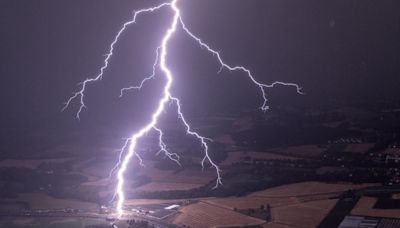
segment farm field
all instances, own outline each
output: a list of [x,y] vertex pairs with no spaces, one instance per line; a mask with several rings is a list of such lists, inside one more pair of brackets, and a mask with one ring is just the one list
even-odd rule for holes
[[199,200],[202,202],[229,210],[239,209],[258,208],[262,205],[270,204],[272,221],[271,221],[263,227],[275,227],[279,228],[292,227],[314,227],[319,224],[322,220],[329,212],[333,208],[338,200],[333,198],[338,196],[343,192],[352,189],[362,188],[370,185],[366,184],[360,185],[355,185],[347,183],[338,183],[332,184],[317,182],[304,182],[300,183],[285,185],[268,189],[250,194],[244,197],[210,198]]
[[[237,163],[243,161],[247,158],[256,159],[277,160],[275,159],[284,160],[298,160],[299,158],[272,153],[266,152],[229,152],[227,158],[220,164],[223,165],[232,165],[233,163]],[[250,161],[252,160],[247,160]]]
[[364,153],[366,152],[374,146],[376,144],[370,143],[365,143],[363,144],[348,144],[345,149],[344,151],[347,152],[360,153]]
[[295,197],[312,195],[321,194],[336,193],[340,193],[346,191],[350,189],[358,189],[367,187],[371,186],[375,186],[378,184],[357,184],[357,185],[349,183],[334,183],[312,182],[302,182],[300,183],[290,184],[276,187],[252,193],[248,196],[269,197],[287,197],[291,196]]
[[293,226],[282,224],[281,224],[277,222],[268,222],[270,223],[266,223],[261,226],[264,228],[293,228]]
[[203,171],[200,169],[185,169],[185,170],[174,173],[167,176],[167,179],[172,182],[178,182],[196,184],[205,184],[211,181],[216,178],[216,174],[214,170],[215,169],[208,169]]
[[128,199],[125,201],[125,205],[128,206],[143,205],[160,204],[172,203],[171,204],[182,202],[182,199],[169,199],[165,200],[161,199]]
[[[153,161],[147,160],[143,160],[143,162],[144,166],[141,166],[135,169],[135,172],[139,175],[144,175],[148,176],[154,181],[161,181],[165,180],[167,176],[171,175],[175,171],[169,170],[161,170],[156,168],[155,166],[155,162]],[[132,161],[132,165],[136,165],[139,166],[136,161]]]
[[[146,175],[152,178],[152,182],[141,186],[132,190],[137,191],[157,191],[180,190],[186,190],[195,188],[200,187],[208,183],[214,179],[216,175],[214,171],[210,169],[203,171],[200,169],[195,169],[185,170],[177,172],[159,170],[153,167],[152,168],[144,168],[142,171],[140,168],[140,174]],[[145,173],[144,169],[148,170]]]
[[[54,145],[44,150],[38,151],[35,155],[38,157],[49,157],[53,158],[53,157],[57,158],[64,157],[72,157],[79,158],[79,161],[85,161],[91,158],[104,155],[108,156],[112,156],[113,158],[117,158],[118,156],[119,147],[99,146],[88,143],[76,142],[72,142],[70,143],[66,143],[62,144]],[[80,132],[73,137],[81,138],[85,138],[88,134],[84,132]]]
[[224,134],[226,135],[222,135],[214,139],[214,141],[222,144],[228,145],[232,145],[236,144],[232,137],[230,135]]
[[326,150],[325,148],[317,146],[318,145],[303,145],[299,146],[296,146],[281,148],[271,150],[279,154],[286,155],[298,156],[305,157],[316,157]]
[[[172,223],[179,225],[188,225],[192,227],[233,226],[255,225],[259,224],[265,227],[280,228],[299,227],[297,228],[316,227],[333,207],[337,201],[336,197],[347,190],[367,187],[375,184],[366,184],[356,185],[345,183],[302,182],[280,186],[252,193],[243,197],[209,198],[193,199],[193,203],[186,206],[182,206],[177,214],[167,219]],[[186,190],[200,187],[215,179],[215,173],[213,169],[200,170],[196,168],[180,170],[163,170],[156,168],[157,162],[150,160],[144,160],[145,167],[139,166],[136,160],[132,160],[132,165],[128,170],[125,185],[127,192],[132,193],[136,191],[153,191]],[[57,159],[46,159],[30,160],[22,162],[18,160],[6,160],[0,161],[0,167],[14,167],[35,169],[43,163],[52,163],[61,167],[67,167],[65,172],[69,175],[81,175],[89,178],[77,185],[79,192],[88,193],[99,191],[103,199],[109,199],[113,195],[115,179],[109,178],[109,171],[113,167],[115,158],[108,155],[98,156],[94,158],[86,157],[73,157]],[[99,204],[70,199],[60,199],[49,196],[44,193],[24,193],[13,199],[7,199],[0,201],[8,204],[2,208],[9,208],[16,211],[20,211],[27,207],[34,209],[55,209],[72,208],[95,212],[99,211]],[[307,159],[307,155],[317,156],[325,149],[314,146],[299,146],[276,150],[284,153],[258,152],[228,152],[228,158],[221,164],[228,165],[250,158],[255,159],[279,159],[292,160]],[[395,217],[400,218],[400,210],[387,210],[371,209],[376,200],[366,198],[361,200],[352,213],[367,216]],[[271,209],[271,221],[267,222],[235,211],[235,209],[261,208],[259,207],[269,205]],[[38,221],[26,219],[12,220],[3,227],[21,227],[29,225],[33,227],[48,227],[51,223],[54,227],[55,221],[47,220]],[[175,204],[181,204],[184,200],[168,200],[128,199],[125,204],[127,206],[168,203]],[[56,227],[80,227],[86,225],[84,220],[72,219],[61,219]],[[133,187],[135,176],[146,176],[152,182],[137,187]],[[349,145],[349,152],[366,150],[366,145],[357,145]],[[313,153],[307,152],[314,149]]]
[[82,170],[83,173],[90,176],[94,176],[99,178],[103,178],[108,177],[110,170],[115,166],[115,162],[113,161],[106,161],[108,162],[103,161],[99,161],[97,162],[95,161],[87,167]]
[[319,200],[310,202],[294,204],[280,207],[277,207],[272,210],[272,218],[275,223],[284,224],[288,225],[292,227],[306,228],[311,227],[316,227],[335,205],[338,199],[327,199],[325,200]]
[[106,186],[110,185],[111,181],[110,183],[110,178],[104,178],[96,180],[95,180],[82,183],[81,185],[84,186]]
[[204,202],[199,202],[194,204],[189,205],[179,210],[179,213],[169,219],[171,223],[182,226],[183,225],[188,225],[191,227],[205,228],[212,227],[235,226],[256,225],[265,223],[265,221],[263,220],[244,215],[225,208],[217,207],[218,206],[208,204]]
[[[216,174],[208,171],[203,172],[200,170],[186,170],[178,172],[170,170],[161,170],[154,167],[155,162],[153,161],[144,160],[143,163],[146,165],[143,167],[139,166],[134,168],[135,175],[143,175],[151,178],[151,182],[134,189],[128,189],[135,191],[149,191],[172,190],[184,190],[198,187],[203,185],[215,178],[212,174]],[[108,176],[109,172],[112,168],[112,164],[109,162],[103,162],[102,165],[90,165],[81,171],[77,172],[89,178],[89,181],[82,183],[82,186],[107,186],[113,181]],[[127,180],[127,187],[133,180]]]
[[377,217],[399,218],[400,218],[400,209],[375,209],[373,208],[376,202],[377,202],[377,198],[373,197],[361,197],[361,198],[351,212],[352,215],[368,216]]
[[56,209],[71,208],[82,209],[90,211],[99,211],[99,207],[96,203],[85,202],[77,200],[71,199],[60,199],[56,198],[40,193],[27,193],[25,194],[20,194],[17,198],[13,199],[4,199],[5,202],[20,202],[27,203],[31,209]]
[[141,186],[135,189],[134,191],[145,191],[150,192],[161,191],[180,190],[187,190],[200,187],[204,184],[186,183],[182,182],[180,183],[176,183],[168,181],[164,182],[156,181],[158,182],[152,182],[148,184]]
[[61,163],[69,161],[75,159],[73,158],[61,158],[59,159],[45,159],[25,160],[21,160],[11,159],[1,160],[0,163],[0,167],[7,168],[24,168],[35,169],[40,165],[44,163]]
[[77,228],[84,228],[89,225],[93,225],[108,224],[108,223],[102,220],[94,219],[69,218],[68,218],[8,218],[0,220],[0,227],[15,228],[21,228],[25,227],[34,228],[55,228],[53,227],[62,228],[68,228],[72,227]]
[[277,198],[272,198],[252,197],[247,196],[245,197],[236,197],[216,198],[212,198],[201,200],[204,202],[224,208],[232,210],[235,208],[240,209],[254,208],[258,208],[262,205],[270,204],[271,208],[276,207],[287,205],[294,204],[297,202],[296,198],[285,197]]
[[233,124],[236,130],[234,131],[238,132],[246,130],[252,129],[254,125],[252,118],[250,116],[246,116],[241,118],[240,118],[236,120],[235,121]]

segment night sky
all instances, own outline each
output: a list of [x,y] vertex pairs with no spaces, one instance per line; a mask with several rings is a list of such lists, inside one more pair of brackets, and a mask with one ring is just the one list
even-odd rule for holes
[[[278,87],[270,92],[271,108],[280,103],[287,104],[301,103],[318,104],[336,99],[349,100],[387,98],[399,99],[400,76],[400,4],[398,0],[388,1],[350,0],[332,1],[264,0],[209,0],[180,0],[180,5],[185,23],[191,30],[214,48],[220,51],[226,62],[232,65],[244,65],[250,69],[259,81],[270,82],[275,80],[296,82],[304,88],[305,96],[298,96],[293,89]],[[76,83],[97,74],[112,39],[123,23],[132,17],[132,10],[155,5],[161,1],[111,1],[89,0],[84,1],[38,0],[0,0],[0,71],[1,123],[2,129],[74,124],[80,123],[75,119],[76,105],[64,112],[60,112],[64,101],[78,88]],[[123,86],[137,84],[139,80],[150,73],[157,45],[171,18],[170,12],[166,9],[155,14],[142,16],[122,37],[103,79],[100,83],[90,85],[87,92],[87,104],[89,108],[82,115],[81,124],[89,121],[108,122],[137,122],[148,117],[149,111],[154,109],[163,82],[162,75],[158,74],[159,79],[151,81],[141,92],[130,91],[124,98],[119,98],[119,91]],[[260,92],[241,72],[231,73],[224,71],[218,75],[219,66],[216,60],[180,31],[173,39],[169,48],[169,65],[176,75],[173,92],[182,98],[183,107],[189,115],[202,115],[235,109],[251,108],[255,109],[262,104]]]

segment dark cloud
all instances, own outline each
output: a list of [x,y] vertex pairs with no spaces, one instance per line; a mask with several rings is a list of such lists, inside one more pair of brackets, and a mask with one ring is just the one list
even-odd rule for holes
[[[264,1],[193,1],[181,0],[183,19],[193,32],[212,45],[230,64],[242,64],[251,69],[260,81],[269,82],[276,80],[291,81],[301,84],[308,95],[299,98],[292,89],[273,90],[271,94],[272,105],[281,102],[309,102],[317,104],[332,99],[351,99],[388,97],[399,98],[397,92],[400,85],[400,9],[397,1],[319,1],[276,0]],[[2,123],[11,125],[49,122],[53,124],[68,121],[74,117],[74,106],[64,114],[59,112],[65,99],[75,90],[78,82],[97,73],[109,44],[123,22],[131,17],[133,10],[159,1],[65,1],[39,0],[25,1],[5,0],[0,3],[0,25],[2,32],[0,39],[0,58]],[[135,83],[150,72],[156,46],[169,15],[167,11],[155,15],[145,16],[123,36],[103,81],[89,88],[87,98],[89,108],[83,116],[83,122],[95,117],[103,121],[113,119],[129,122],[145,117],[159,94],[160,81],[153,81],[140,93],[132,92],[122,99],[118,98],[119,90],[123,85]],[[214,58],[203,51],[192,41],[180,32],[171,44],[171,56],[169,63],[177,78],[173,91],[182,97],[185,109],[191,113],[214,112],[246,107],[258,107],[262,101],[258,90],[247,81],[243,74],[224,72],[216,74],[219,68]]]

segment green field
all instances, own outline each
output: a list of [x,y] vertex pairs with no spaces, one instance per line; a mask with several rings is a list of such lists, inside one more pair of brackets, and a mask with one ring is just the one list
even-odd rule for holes
[[98,219],[70,218],[44,218],[22,217],[5,217],[0,220],[0,227],[17,228],[27,227],[32,228],[68,228],[72,227],[77,228],[85,228],[85,226],[91,225],[106,224],[110,224],[103,220]]

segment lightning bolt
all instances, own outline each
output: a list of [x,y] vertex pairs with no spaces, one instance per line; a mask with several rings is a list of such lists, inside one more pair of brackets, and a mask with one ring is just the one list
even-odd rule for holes
[[258,86],[262,94],[263,102],[260,108],[264,111],[268,110],[267,90],[278,85],[289,86],[294,87],[299,94],[303,94],[300,86],[294,83],[289,83],[278,81],[268,84],[261,83],[255,79],[250,70],[242,66],[231,66],[224,62],[219,52],[213,49],[190,31],[183,21],[180,10],[177,5],[178,0],[171,0],[171,2],[163,3],[156,6],[135,11],[131,20],[124,23],[122,27],[118,32],[111,44],[103,65],[100,69],[99,74],[92,78],[89,78],[80,83],[80,90],[74,93],[66,102],[62,110],[68,108],[72,101],[78,100],[80,105],[75,116],[79,119],[82,111],[86,106],[84,102],[84,94],[88,84],[101,80],[109,64],[109,60],[112,56],[114,52],[114,48],[123,32],[131,25],[135,23],[138,16],[145,13],[151,13],[166,7],[173,11],[173,16],[168,29],[162,39],[160,44],[155,51],[156,55],[151,74],[143,79],[140,84],[136,86],[132,86],[121,89],[120,96],[123,96],[124,92],[133,89],[140,90],[148,80],[155,78],[158,66],[167,80],[163,89],[163,94],[158,103],[156,110],[152,113],[150,121],[138,131],[132,134],[130,138],[126,139],[125,143],[121,149],[118,162],[110,172],[110,178],[117,170],[117,178],[116,195],[118,199],[116,209],[119,217],[123,216],[123,207],[125,199],[125,195],[123,189],[125,180],[124,175],[130,161],[134,155],[142,166],[143,161],[139,154],[135,151],[139,139],[143,137],[152,130],[158,133],[159,149],[159,153],[164,153],[165,156],[180,165],[178,154],[169,151],[163,139],[164,135],[162,130],[158,126],[158,121],[160,116],[165,109],[167,102],[173,103],[176,107],[178,117],[181,121],[186,130],[186,134],[198,140],[203,150],[204,156],[201,162],[203,169],[207,161],[216,171],[216,181],[215,188],[222,184],[221,177],[221,171],[217,164],[213,162],[209,154],[209,147],[207,143],[210,139],[203,136],[193,130],[183,115],[179,98],[172,95],[170,89],[173,82],[173,74],[166,64],[166,60],[168,55],[168,44],[172,37],[177,31],[179,27],[202,48],[217,58],[220,65],[219,73],[225,69],[229,71],[242,71],[249,78],[251,82]]

